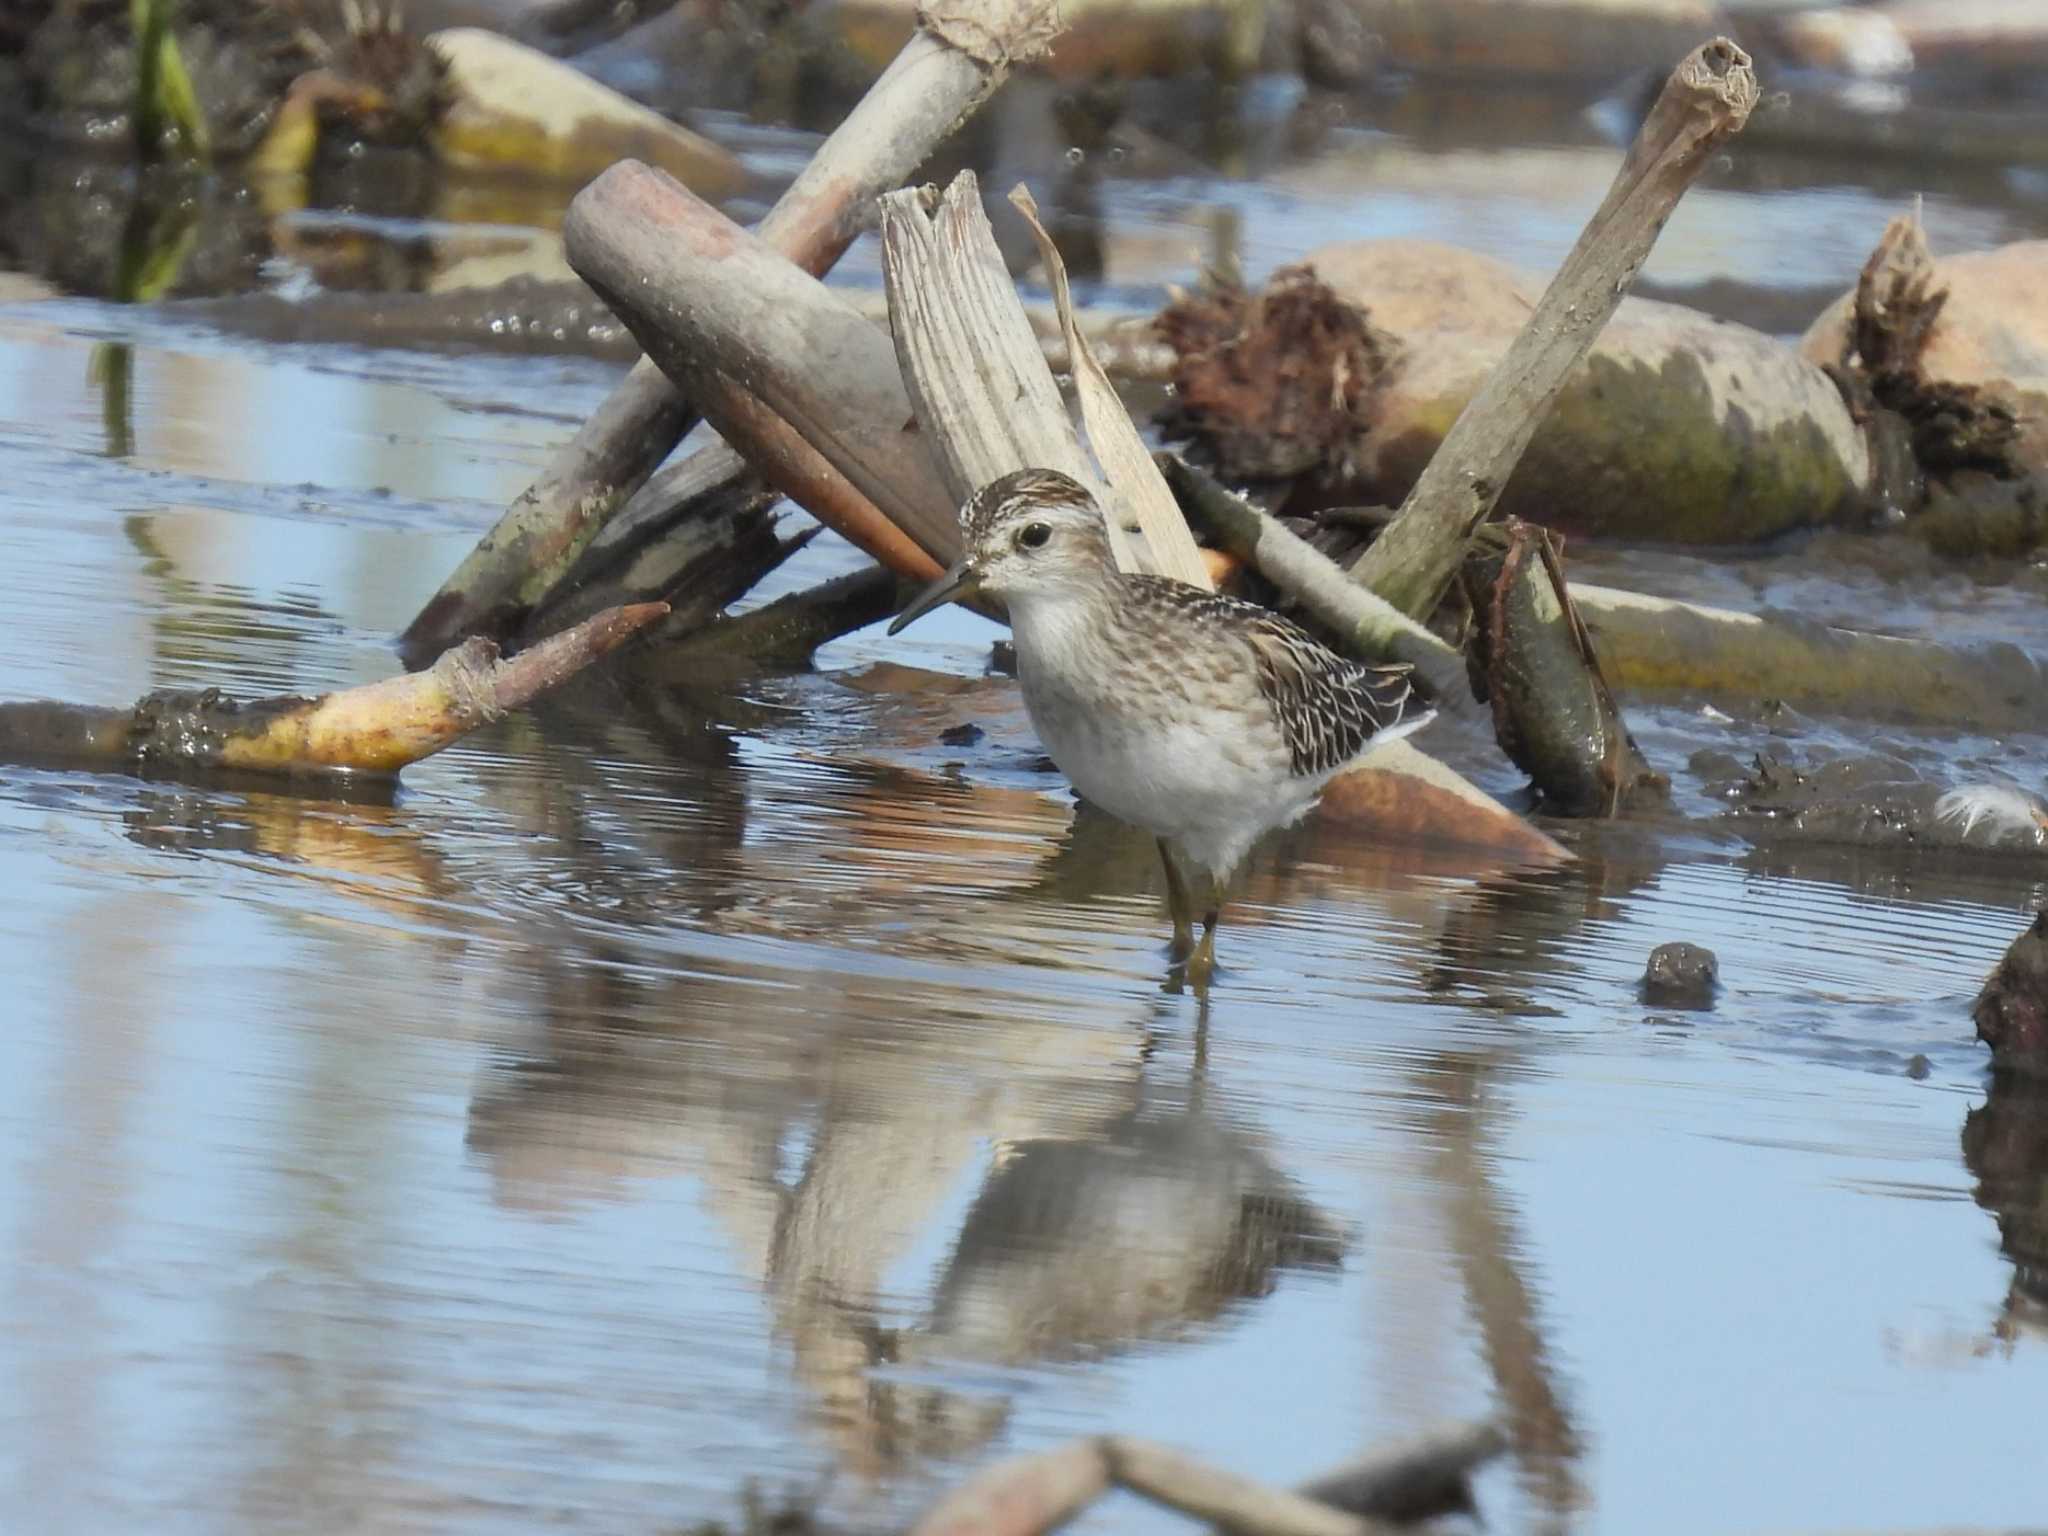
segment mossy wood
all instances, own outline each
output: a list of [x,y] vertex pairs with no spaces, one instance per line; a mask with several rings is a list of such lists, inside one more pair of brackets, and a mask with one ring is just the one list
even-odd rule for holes
[[1571,594],[1616,686],[1633,690],[1711,694],[1746,704],[1773,698],[1810,711],[1989,732],[2037,729],[2048,716],[2048,667],[2018,647],[2002,644],[1967,650],[1931,642],[1836,628],[1789,615],[1753,615],[1575,582]]
[[1474,619],[1469,655],[1476,688],[1489,702],[1499,746],[1535,783],[1546,809],[1569,816],[1608,817],[1619,813],[1639,791],[1661,787],[1623,723],[1595,651],[1566,586],[1558,537],[1535,525],[1513,520],[1483,537],[1463,573]]

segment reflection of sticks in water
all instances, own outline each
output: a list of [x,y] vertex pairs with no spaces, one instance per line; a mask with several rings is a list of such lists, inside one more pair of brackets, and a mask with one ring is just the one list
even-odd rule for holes
[[1511,1212],[1492,1179],[1484,1092],[1492,1063],[1486,1058],[1447,1054],[1431,1062],[1426,1079],[1442,1107],[1431,1119],[1437,1150],[1434,1162],[1446,1188],[1449,1234],[1471,1312],[1480,1330],[1482,1350],[1506,1407],[1515,1449],[1534,1494],[1557,1515],[1565,1515],[1585,1506],[1585,1494],[1574,1465],[1583,1448],[1557,1383],[1531,1293],[1513,1257],[1518,1249]]
[[[914,1527],[913,1536],[1033,1536],[1066,1523],[1115,1484],[1244,1536],[1376,1536],[1399,1528],[1397,1524],[1469,1507],[1468,1475],[1500,1451],[1505,1439],[1494,1424],[1453,1425],[1412,1439],[1297,1491],[1288,1491],[1213,1466],[1173,1448],[1133,1437],[1107,1436],[1074,1441],[1053,1450],[1005,1461],[978,1473],[942,1500]],[[1440,1502],[1417,1501],[1418,1491],[1434,1488],[1442,1495]],[[1369,1465],[1375,1470],[1365,1481],[1350,1480]]]
[[1504,1428],[1490,1420],[1443,1425],[1377,1449],[1346,1465],[1311,1480],[1297,1489],[1300,1493],[1342,1509],[1401,1522],[1418,1521],[1469,1505],[1469,1475],[1508,1446]]

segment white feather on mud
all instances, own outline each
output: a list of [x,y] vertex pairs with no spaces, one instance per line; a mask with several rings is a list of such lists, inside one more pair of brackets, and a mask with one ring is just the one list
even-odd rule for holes
[[1960,786],[1944,793],[1935,803],[1934,812],[1939,821],[1960,824],[1960,837],[1968,840],[1980,826],[1984,829],[1983,842],[1997,844],[2020,838],[2048,847],[2048,806],[2035,796],[2012,785],[1984,783]]

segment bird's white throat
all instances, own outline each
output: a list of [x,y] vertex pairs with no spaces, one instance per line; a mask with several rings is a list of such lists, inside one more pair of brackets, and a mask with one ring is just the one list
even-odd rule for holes
[[1103,663],[1103,592],[1079,586],[1047,586],[1017,592],[1006,599],[1014,638],[1021,664],[1077,682],[1086,681]]

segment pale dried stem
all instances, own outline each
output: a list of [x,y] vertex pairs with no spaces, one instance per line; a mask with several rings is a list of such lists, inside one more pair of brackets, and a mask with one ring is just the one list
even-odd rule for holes
[[1214,582],[1169,487],[1076,321],[1065,266],[1027,188],[1019,185],[1009,198],[1027,221],[1035,237],[1050,280],[1089,444],[1114,494],[1108,510],[1112,524],[1131,519],[1135,541],[1149,554],[1152,569],[1191,585],[1210,590]]
[[1463,659],[1455,648],[1347,575],[1342,568],[1271,515],[1175,455],[1164,455],[1167,481],[1175,487],[1186,510],[1219,547],[1238,557],[1303,606],[1319,625],[1348,652],[1367,661],[1404,661],[1418,668],[1439,697],[1451,697],[1463,682]]

